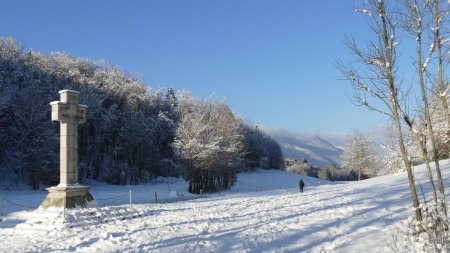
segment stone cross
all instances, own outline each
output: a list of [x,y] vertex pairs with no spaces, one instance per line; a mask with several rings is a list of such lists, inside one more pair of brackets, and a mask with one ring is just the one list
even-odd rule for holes
[[86,123],[86,110],[87,106],[85,105],[78,104],[78,100],[79,92],[70,90],[62,90],[59,92],[60,96],[60,101],[51,102],[51,117],[53,121],[60,121],[60,186],[72,185],[78,183],[78,124]]
[[58,207],[70,208],[81,207],[85,207],[94,200],[89,191],[89,186],[78,185],[78,124],[86,123],[86,110],[87,106],[78,104],[79,92],[70,90],[60,90],[60,101],[55,101],[50,103],[51,107],[51,117],[53,121],[60,121],[60,185],[46,189],[50,192],[41,204],[41,208]]

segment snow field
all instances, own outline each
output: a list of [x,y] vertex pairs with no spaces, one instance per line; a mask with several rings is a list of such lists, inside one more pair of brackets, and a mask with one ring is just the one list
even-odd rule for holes
[[[405,174],[380,177],[359,182],[341,182],[325,184],[320,180],[302,177],[308,182],[304,193],[299,193],[296,188],[299,176],[279,171],[259,171],[239,174],[237,187],[224,193],[211,195],[206,198],[170,203],[134,204],[132,208],[127,205],[112,207],[91,208],[80,210],[68,210],[65,220],[61,219],[61,211],[45,212],[38,211],[28,212],[23,211],[10,213],[4,222],[0,222],[0,252],[388,252],[387,242],[390,238],[390,226],[408,217],[411,213],[411,199]],[[416,178],[426,187],[426,172],[421,167],[416,170]],[[120,187],[101,186],[103,191],[117,192]],[[448,174],[449,167],[445,165],[444,176]]]

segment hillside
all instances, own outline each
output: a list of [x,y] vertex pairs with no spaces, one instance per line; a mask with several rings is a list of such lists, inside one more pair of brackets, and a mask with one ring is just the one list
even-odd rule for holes
[[299,159],[306,159],[309,163],[318,167],[322,167],[328,165],[340,165],[340,155],[342,154],[342,150],[334,146],[325,140],[318,136],[291,132],[283,129],[276,129],[264,128],[265,132],[276,140],[281,146],[283,154],[286,158]]
[[[407,218],[412,212],[409,189],[405,173],[379,177],[358,182],[331,183],[313,178],[302,177],[307,183],[305,193],[299,193],[295,187],[299,176],[281,171],[258,170],[253,172],[239,174],[236,187],[228,191],[189,201],[158,204],[135,204],[130,208],[125,197],[120,207],[109,206],[80,210],[70,210],[63,221],[61,209],[44,213],[40,211],[10,211],[0,224],[0,252],[389,252],[387,244],[391,238],[391,226]],[[141,201],[152,199],[154,191],[168,192],[167,181],[152,185],[142,185],[137,187],[125,186],[94,185],[92,192],[97,200],[118,195],[128,195],[129,189],[133,190]],[[44,194],[28,191],[2,191],[1,195],[29,205],[40,202]],[[171,185],[172,193],[176,190],[178,194],[166,194],[167,198],[186,194],[186,182],[174,180]],[[416,179],[421,182],[425,192],[429,191],[424,167],[420,166],[415,169]],[[445,185],[449,185],[450,166],[444,161],[443,175],[446,180]]]
[[[59,179],[59,123],[52,122],[50,102],[60,100],[59,90],[73,90],[79,92],[79,103],[87,106],[85,123],[79,125],[78,138],[78,148],[79,174],[80,179],[92,179],[113,184],[137,184],[149,181],[158,176],[183,176],[192,173],[186,167],[202,171],[214,168],[225,168],[236,169],[242,166],[235,161],[240,160],[253,167],[263,166],[280,169],[283,165],[282,153],[277,144],[260,131],[253,131],[245,126],[241,128],[241,121],[233,112],[225,101],[211,97],[207,99],[196,98],[187,90],[177,91],[171,87],[166,90],[155,90],[136,77],[104,61],[73,57],[69,54],[56,52],[47,55],[31,50],[27,51],[12,38],[0,38],[0,180],[21,181],[36,189],[43,185],[54,185]],[[214,180],[210,174],[209,188],[218,188],[217,182],[223,182],[227,180]],[[224,177],[232,174],[222,173],[213,177]],[[195,159],[189,154],[195,154],[205,159]]]

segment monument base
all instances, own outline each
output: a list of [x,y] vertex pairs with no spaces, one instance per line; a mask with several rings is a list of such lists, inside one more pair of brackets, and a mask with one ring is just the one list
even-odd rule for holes
[[88,203],[94,200],[93,197],[89,191],[90,186],[85,186],[76,184],[76,185],[58,186],[47,188],[49,193],[42,203],[40,207],[44,208],[44,209],[52,207],[63,207],[65,204],[65,208],[87,207]]

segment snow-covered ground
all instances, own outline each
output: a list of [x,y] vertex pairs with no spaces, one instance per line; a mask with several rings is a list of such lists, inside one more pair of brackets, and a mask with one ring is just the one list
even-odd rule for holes
[[[97,184],[93,186],[92,193],[97,200],[122,196],[116,205],[98,201],[101,207],[67,211],[65,220],[61,210],[49,210],[19,211],[26,208],[4,204],[7,214],[0,223],[0,252],[386,252],[390,234],[390,226],[411,215],[411,200],[406,174],[401,174],[379,177],[359,182],[338,182],[334,183],[303,177],[307,185],[304,193],[299,193],[296,187],[299,176],[280,171],[258,171],[239,174],[236,186],[231,190],[217,194],[210,194],[205,197],[176,202],[171,202],[178,197],[189,198],[196,197],[186,192],[187,182],[173,179],[171,183],[164,183],[125,187]],[[0,191],[0,196],[24,205],[37,207],[45,196],[45,192],[14,191]],[[426,174],[423,167],[417,167],[415,174],[416,178],[428,192]],[[450,168],[445,160],[444,178],[448,179]],[[154,192],[167,203],[154,203]],[[129,206],[129,194],[132,190],[133,206]]]

